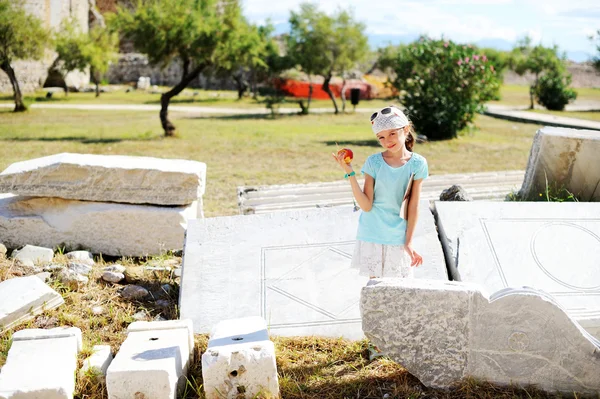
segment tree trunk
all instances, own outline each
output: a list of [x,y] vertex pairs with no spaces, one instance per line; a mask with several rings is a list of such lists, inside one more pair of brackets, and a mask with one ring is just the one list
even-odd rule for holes
[[245,81],[244,82],[243,75],[239,74],[241,75],[233,75],[233,79],[235,82],[237,88],[238,94],[238,100],[242,99],[244,94],[248,89],[248,85]]
[[253,68],[251,76],[251,91],[253,95],[252,96],[253,99],[256,100],[258,99],[257,85],[256,80],[256,72]]
[[309,94],[307,102],[307,106],[302,111],[303,114],[308,114],[312,97],[313,91],[313,84],[311,80],[309,80]]
[[[161,95],[161,109],[159,114],[162,126],[166,136],[174,136],[176,128],[168,119],[168,108],[171,98],[177,95],[186,88],[189,83],[198,76],[207,65],[207,63],[202,63],[194,68],[190,73],[182,77],[182,80],[174,87],[169,91]],[[184,61],[184,71],[187,71],[187,68]]]
[[66,74],[63,74],[65,75],[61,75],[63,76],[63,80],[64,84],[63,88],[66,98],[68,95],[68,86],[66,80]]
[[536,74],[534,85],[530,86],[530,109],[533,110],[534,108],[534,93],[536,86],[537,88],[538,80],[538,74]]
[[89,68],[91,69],[90,72],[92,80],[92,81],[95,85],[95,97],[99,97],[100,93],[99,88],[99,81],[100,81],[99,77],[96,73],[93,68]]
[[13,88],[15,104],[14,112],[22,112],[27,110],[27,108],[23,102],[22,94],[20,90],[19,84],[13,69],[8,61],[4,61],[0,64],[0,68],[8,75],[10,81]]
[[328,94],[332,101],[335,109],[335,114],[339,114],[338,106],[332,91],[331,92],[330,82],[332,77],[332,73],[331,70],[325,79],[324,82],[322,86],[323,90]]
[[342,113],[345,113],[346,103],[346,99],[345,92],[347,83],[345,78],[343,78],[343,82],[341,90],[342,111]]

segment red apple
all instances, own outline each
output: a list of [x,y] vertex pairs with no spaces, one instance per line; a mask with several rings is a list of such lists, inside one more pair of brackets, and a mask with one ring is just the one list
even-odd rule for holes
[[353,158],[353,151],[347,148],[344,148],[338,151],[338,155],[339,155],[343,154],[343,158],[345,163],[348,164],[350,164]]

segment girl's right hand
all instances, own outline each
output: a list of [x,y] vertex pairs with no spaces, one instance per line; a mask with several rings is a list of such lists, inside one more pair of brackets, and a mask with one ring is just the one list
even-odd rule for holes
[[339,165],[345,172],[347,174],[352,172],[353,170],[351,164],[347,164],[344,160],[344,154],[342,153],[337,153],[339,154],[332,153],[333,158],[334,158]]

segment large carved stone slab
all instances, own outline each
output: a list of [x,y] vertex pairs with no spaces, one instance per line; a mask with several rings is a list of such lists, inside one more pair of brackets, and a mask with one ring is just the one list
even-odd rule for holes
[[453,280],[478,283],[491,293],[507,287],[532,287],[547,292],[576,320],[593,335],[600,339],[600,203],[525,203],[521,202],[483,203],[435,202],[438,219],[438,228]]
[[41,198],[0,195],[0,230],[4,244],[8,247],[16,248],[28,244],[53,248],[64,245],[69,249],[84,249],[96,253],[118,256],[137,256],[156,255],[170,249],[182,249],[187,220],[197,218],[197,203],[188,206],[172,207],[79,201],[56,198]]
[[559,188],[563,187],[575,194],[583,201],[600,201],[600,144],[600,136],[597,131],[548,127],[544,127],[536,133],[530,153],[526,172],[520,194],[526,198],[546,192],[546,182]]
[[[181,317],[193,319],[196,333],[206,333],[221,320],[251,316],[261,316],[267,321],[271,334],[296,336],[317,335],[359,339],[363,337],[360,326],[359,297],[361,287],[366,284],[367,278],[358,275],[358,269],[350,268],[358,222],[359,212],[353,212],[352,207],[336,207],[307,211],[294,211],[257,215],[222,217],[191,221],[187,230],[180,295]],[[415,276],[447,280],[445,264],[433,218],[426,201],[420,205],[419,223],[415,236],[415,248],[424,256],[424,264],[416,270]]]
[[206,164],[197,161],[144,157],[63,153],[12,164],[0,174],[0,193],[11,193],[21,195],[41,197],[55,197],[80,200],[108,202],[165,205],[188,205],[204,195],[206,175]]
[[361,306],[364,334],[386,354],[399,363],[429,387],[448,388],[468,376],[500,384],[535,385],[544,390],[596,394],[600,389],[600,343],[568,316],[557,302],[549,295],[532,289],[504,289],[489,296],[482,292],[476,284],[423,280],[379,279],[362,289]]
[[0,333],[27,320],[31,319],[45,311],[54,309],[64,303],[62,296],[47,285],[42,280],[36,276],[31,276],[27,277],[18,277],[6,280],[0,283]]

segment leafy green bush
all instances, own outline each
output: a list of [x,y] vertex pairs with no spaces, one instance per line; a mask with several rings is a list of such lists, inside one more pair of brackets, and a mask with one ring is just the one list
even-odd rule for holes
[[500,85],[493,65],[486,55],[482,54],[473,46],[456,44],[451,41],[430,39],[422,36],[420,39],[401,49],[393,63],[393,68],[397,76],[393,86],[402,94],[400,100],[405,107],[418,132],[434,140],[454,138],[459,131],[471,123],[476,113],[483,111],[484,104],[498,95]]
[[537,84],[534,88],[534,92],[538,103],[550,110],[562,111],[569,102],[577,98],[577,93],[572,89],[568,88],[571,82],[571,75],[558,69],[553,69],[540,77]]

